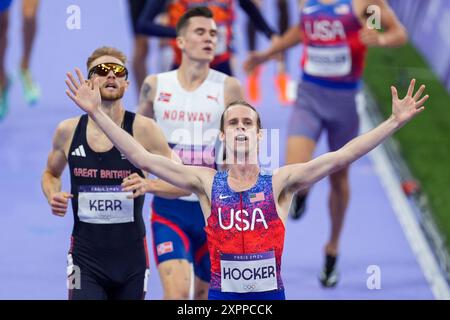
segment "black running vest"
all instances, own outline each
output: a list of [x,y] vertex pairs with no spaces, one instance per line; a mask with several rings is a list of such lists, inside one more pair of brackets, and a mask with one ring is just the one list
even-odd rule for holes
[[[133,246],[135,244],[142,244],[142,240],[145,235],[145,227],[142,216],[142,211],[144,200],[144,195],[132,200],[125,200],[120,186],[124,178],[133,173],[137,173],[144,178],[143,172],[126,159],[117,148],[113,147],[107,152],[94,152],[89,146],[86,136],[88,119],[88,115],[82,115],[75,131],[68,155],[71,181],[71,192],[74,196],[72,202],[74,217],[74,226],[72,234],[74,243],[86,245],[92,248],[116,248]],[[134,113],[125,111],[122,128],[133,136],[132,128],[135,117]],[[120,215],[128,212],[128,217],[124,218]]]

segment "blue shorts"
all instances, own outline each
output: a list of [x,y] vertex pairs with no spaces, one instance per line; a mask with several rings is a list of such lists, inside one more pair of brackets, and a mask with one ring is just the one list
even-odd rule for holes
[[359,89],[340,89],[330,88],[307,81],[302,81],[299,85],[298,89],[297,100],[292,111],[288,128],[288,136],[303,136],[317,142],[324,128],[328,135],[328,143],[330,151],[335,151],[357,136],[359,129],[359,119],[356,106],[356,95]]
[[204,230],[205,224],[203,214],[200,206],[199,201],[171,200],[155,197],[152,206],[153,211],[151,220],[153,236],[153,241],[155,260],[157,264],[166,261],[174,259],[184,259],[193,264],[195,275],[205,282],[210,282],[210,260],[206,238],[206,234]]
[[276,290],[264,292],[242,293],[223,292],[216,290],[212,290],[210,289],[208,293],[208,300],[285,300],[285,294],[284,290]]
[[2,12],[8,10],[12,2],[12,0],[1,0],[0,3],[0,12]]

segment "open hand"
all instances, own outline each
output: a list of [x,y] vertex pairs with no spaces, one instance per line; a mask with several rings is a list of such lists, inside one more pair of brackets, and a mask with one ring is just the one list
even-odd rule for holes
[[86,80],[83,75],[80,69],[76,67],[75,71],[78,77],[78,81],[69,71],[67,74],[68,79],[64,80],[70,90],[66,90],[66,94],[83,110],[88,113],[92,113],[96,110],[100,108],[101,102],[101,97],[99,87],[98,79],[96,77],[92,80]]
[[407,94],[401,101],[398,97],[397,90],[394,86],[391,86],[392,98],[392,114],[401,126],[403,125],[425,109],[423,105],[429,98],[428,94],[422,97],[422,95],[425,89],[425,85],[421,85],[417,92],[413,96],[416,79],[412,79],[409,86]]

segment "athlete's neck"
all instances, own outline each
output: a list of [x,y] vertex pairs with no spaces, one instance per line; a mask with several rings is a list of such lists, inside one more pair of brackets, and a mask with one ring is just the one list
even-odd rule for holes
[[255,164],[236,164],[232,165],[228,165],[229,173],[228,172],[229,183],[231,183],[230,187],[236,191],[241,191],[246,190],[254,185],[258,175],[259,175],[260,169],[259,165]]
[[[122,104],[122,99],[117,99],[119,100],[109,101],[102,100],[101,107],[102,111],[110,117],[115,123],[119,125],[122,123],[125,110]],[[91,121],[90,122],[90,123],[95,124],[95,122]]]
[[202,62],[198,62],[190,60],[191,61],[185,62],[186,60],[184,58],[181,64],[177,71],[177,78],[180,84],[185,90],[189,91],[193,91],[197,89],[206,79],[209,73],[210,68],[208,63]]

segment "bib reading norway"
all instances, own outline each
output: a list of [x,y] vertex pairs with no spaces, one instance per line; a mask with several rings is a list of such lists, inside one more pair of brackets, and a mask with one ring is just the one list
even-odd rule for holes
[[235,192],[227,185],[228,171],[216,173],[212,190],[211,214],[208,218],[208,222],[205,230],[207,234],[211,261],[210,295],[221,298],[223,293],[251,293],[272,294],[274,299],[284,297],[284,288],[280,273],[285,230],[284,225],[278,215],[273,197],[272,184],[272,173],[260,172],[257,182],[251,189],[241,192]]

